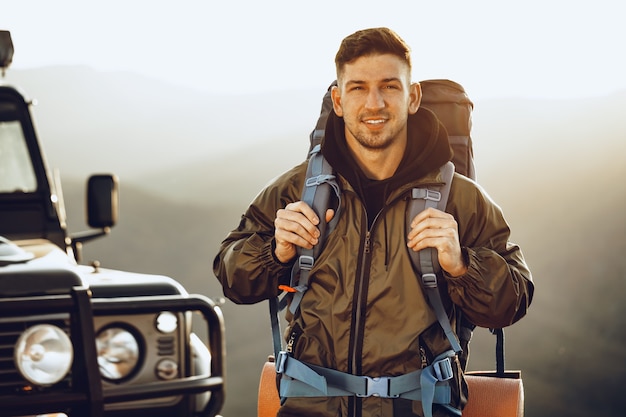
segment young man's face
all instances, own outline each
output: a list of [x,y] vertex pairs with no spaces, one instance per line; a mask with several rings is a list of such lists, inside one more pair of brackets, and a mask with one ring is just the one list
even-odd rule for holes
[[361,57],[345,66],[338,81],[339,85],[332,92],[334,112],[345,120],[347,142],[355,142],[368,149],[385,149],[397,140],[406,138],[408,115],[416,112],[421,98],[421,92],[418,85],[410,83],[410,77],[408,65],[398,57],[390,54],[381,54]]

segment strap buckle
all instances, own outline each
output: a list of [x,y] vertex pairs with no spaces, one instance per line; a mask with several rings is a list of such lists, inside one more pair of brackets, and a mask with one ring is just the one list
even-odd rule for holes
[[437,378],[437,380],[441,382],[446,381],[453,378],[453,372],[451,362],[449,357],[447,357],[432,363],[434,373]]
[[429,288],[437,288],[437,278],[436,274],[432,273],[423,273],[421,277],[424,287]]
[[298,265],[300,269],[307,270],[311,270],[314,264],[314,257],[307,255],[300,255],[298,261]]
[[275,359],[276,371],[278,374],[282,374],[285,370],[285,366],[289,355],[288,353],[284,351],[280,351],[278,355],[278,358]]
[[398,398],[400,395],[391,395],[390,393],[391,377],[375,377],[363,376],[365,383],[365,394],[356,394],[357,397],[369,397],[371,396],[375,397],[388,398]]
[[321,174],[319,175],[310,177],[305,180],[305,186],[308,187],[318,186],[324,183],[329,182],[335,179],[335,176],[331,174]]
[[441,201],[442,196],[441,192],[425,188],[413,188],[411,195],[413,199],[420,199],[433,201],[437,202]]

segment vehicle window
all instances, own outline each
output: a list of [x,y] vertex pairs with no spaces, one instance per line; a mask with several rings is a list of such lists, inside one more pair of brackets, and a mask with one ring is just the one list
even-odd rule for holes
[[27,192],[34,192],[37,188],[36,178],[22,130],[21,125],[18,121],[0,121],[0,193]]

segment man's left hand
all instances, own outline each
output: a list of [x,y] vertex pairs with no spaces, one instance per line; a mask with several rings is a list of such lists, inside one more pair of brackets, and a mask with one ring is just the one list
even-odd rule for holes
[[411,221],[411,229],[407,237],[407,246],[412,250],[417,251],[429,247],[435,248],[438,253],[438,258],[441,268],[453,277],[461,276],[467,272],[467,267],[463,258],[459,239],[457,222],[452,215],[433,208],[428,208],[420,213]]

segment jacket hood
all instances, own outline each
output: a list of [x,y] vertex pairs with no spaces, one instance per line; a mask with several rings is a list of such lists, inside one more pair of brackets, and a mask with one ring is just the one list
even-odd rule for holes
[[[404,184],[418,180],[452,159],[452,151],[445,128],[433,112],[425,108],[419,108],[416,113],[408,116],[408,140],[404,155],[396,172],[391,178],[378,182],[387,190],[393,190]],[[358,193],[369,181],[350,153],[346,141],[344,120],[331,110],[328,119],[322,146],[322,153],[336,171],[348,181]]]

